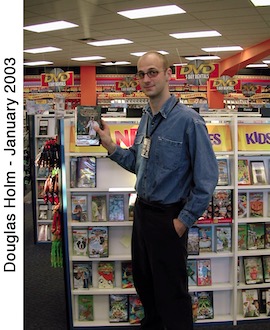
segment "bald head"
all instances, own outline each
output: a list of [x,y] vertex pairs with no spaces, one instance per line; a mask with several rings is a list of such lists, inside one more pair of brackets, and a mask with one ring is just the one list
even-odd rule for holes
[[137,64],[137,67],[139,67],[140,63],[144,60],[146,59],[149,60],[153,59],[154,63],[155,62],[158,60],[160,63],[162,68],[165,70],[169,68],[169,66],[167,58],[163,55],[156,51],[151,51],[147,52],[140,57]]

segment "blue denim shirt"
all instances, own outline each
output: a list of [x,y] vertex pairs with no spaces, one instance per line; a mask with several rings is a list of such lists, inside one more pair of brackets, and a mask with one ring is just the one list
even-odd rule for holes
[[[123,149],[118,145],[116,149],[109,157],[130,172],[135,173],[137,178],[135,186],[138,196],[150,202],[157,202],[163,204],[169,204],[181,201],[186,202],[178,217],[187,227],[191,227],[196,220],[201,216],[207,207],[217,183],[218,177],[218,168],[216,158],[208,134],[204,119],[195,111],[179,103],[173,94],[165,103],[158,113],[153,117],[149,104],[146,108],[140,122],[133,146],[128,149]],[[145,158],[141,156],[143,141],[146,136],[150,136],[151,142],[149,158]]]

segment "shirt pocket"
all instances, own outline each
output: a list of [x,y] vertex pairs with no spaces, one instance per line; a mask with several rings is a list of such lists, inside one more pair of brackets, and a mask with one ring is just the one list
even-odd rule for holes
[[163,169],[168,170],[176,170],[176,169],[181,167],[181,156],[183,148],[183,143],[179,141],[176,141],[172,140],[162,137],[158,137],[157,145],[155,149],[155,159],[158,166]]

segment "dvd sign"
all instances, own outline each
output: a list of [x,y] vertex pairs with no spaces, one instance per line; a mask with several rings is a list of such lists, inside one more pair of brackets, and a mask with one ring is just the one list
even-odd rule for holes
[[212,83],[212,87],[222,94],[226,94],[231,93],[239,89],[240,85],[238,80],[232,77],[223,75],[225,76],[222,76],[213,80]]
[[219,68],[218,64],[208,63],[203,62],[205,61],[196,60],[194,61],[190,61],[187,65],[179,66],[176,67],[176,79],[183,79],[187,80],[188,83],[194,85],[206,85],[209,78],[215,78],[219,76]]
[[74,73],[73,71],[69,71],[65,72],[63,70],[59,69],[54,69],[49,73],[45,73],[41,74],[41,85],[43,86],[47,86],[52,87],[69,86],[74,85]]

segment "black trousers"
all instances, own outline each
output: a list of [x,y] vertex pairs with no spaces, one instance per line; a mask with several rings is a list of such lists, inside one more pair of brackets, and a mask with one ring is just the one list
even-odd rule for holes
[[132,252],[133,274],[135,287],[144,307],[145,316],[141,323],[141,329],[164,330],[193,330],[193,325],[191,299],[188,290],[188,280],[186,267],[187,255],[187,241],[188,231],[180,238],[176,232],[173,225],[173,218],[177,217],[181,209],[181,204],[174,204],[169,206],[153,205],[139,199],[136,200],[134,211],[134,220],[132,238]]

